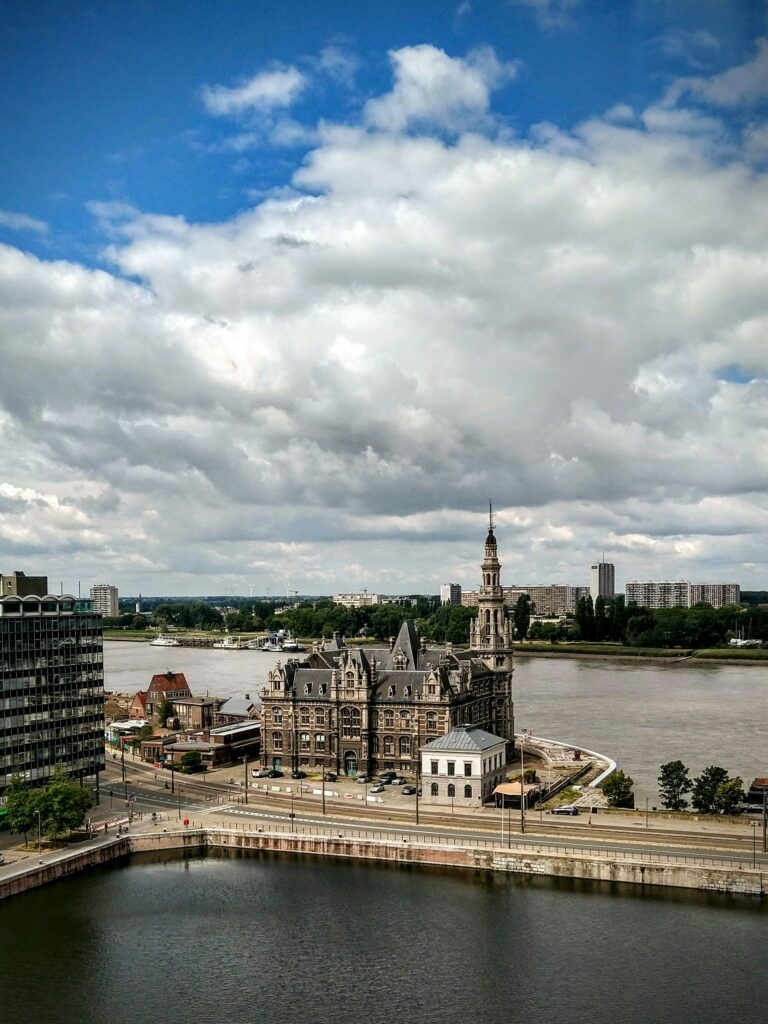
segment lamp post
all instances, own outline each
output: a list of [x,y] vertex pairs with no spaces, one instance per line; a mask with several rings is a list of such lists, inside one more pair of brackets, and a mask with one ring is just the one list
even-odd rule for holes
[[768,818],[768,787],[763,790],[763,853],[768,852],[768,842],[767,844],[768,836],[767,832]]
[[525,788],[524,765],[524,743],[525,729],[521,734],[520,746],[521,764],[520,789],[520,824],[521,834],[525,834]]
[[293,834],[294,830],[294,823],[295,819],[294,808],[294,793],[293,788],[291,788],[290,795],[291,804],[290,817],[290,830]]
[[127,801],[128,796],[127,787],[126,772],[125,767],[124,747],[121,747],[121,765],[122,781],[124,788],[124,797]]
[[649,801],[646,795],[645,802],[645,826],[647,830],[649,823],[649,812],[648,805]]
[[175,785],[174,762],[174,753],[171,749],[171,794],[175,793]]
[[419,823],[419,808],[421,765],[420,756],[420,734],[417,721],[416,744],[416,766],[415,775],[416,787],[415,810],[415,822],[418,827]]
[[750,822],[753,834],[752,849],[752,864],[753,870],[756,866],[756,841],[758,822]]
[[243,759],[244,769],[244,797],[245,797],[244,801],[247,806],[248,802],[248,760],[247,753],[244,753]]

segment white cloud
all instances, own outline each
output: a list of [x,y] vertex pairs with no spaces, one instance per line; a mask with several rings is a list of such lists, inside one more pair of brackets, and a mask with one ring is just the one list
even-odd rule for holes
[[203,102],[208,112],[216,116],[239,116],[253,111],[266,112],[292,105],[306,88],[307,82],[305,75],[295,67],[277,67],[270,70],[260,72],[237,86],[231,87],[220,85],[204,86],[202,90]]
[[750,105],[768,99],[768,38],[762,38],[756,41],[756,55],[751,60],[710,77],[694,77],[678,79],[670,88],[667,99],[668,103],[676,102],[687,93],[714,106],[725,108],[734,108],[741,105]]
[[515,65],[500,62],[489,47],[473,51],[465,58],[453,58],[434,46],[423,44],[389,52],[395,76],[393,91],[370,101],[365,106],[365,120],[373,127],[390,131],[401,131],[413,125],[429,125],[454,131],[464,128],[483,128],[487,120],[491,91],[516,74]]
[[573,23],[573,14],[581,5],[582,0],[508,0],[512,6],[527,7],[535,13],[538,23],[544,28],[559,28],[570,27]]
[[10,211],[0,210],[0,225],[16,231],[30,231],[40,234],[45,234],[48,230],[48,226],[45,222],[22,213]]
[[[0,429],[5,487],[0,487],[0,551],[4,561],[66,577],[72,566],[103,579],[110,571],[123,589],[182,593],[285,585],[327,592],[360,584],[390,592],[435,587],[445,577],[475,583],[487,497],[495,499],[506,582],[585,582],[590,559],[604,547],[622,578],[685,575],[763,586],[768,480],[768,230],[768,178],[735,148],[723,156],[716,120],[708,126],[684,104],[650,106],[639,119],[619,109],[568,130],[549,125],[527,141],[468,132],[450,143],[430,130],[491,117],[490,90],[503,74],[489,54],[458,59],[410,48],[395,59],[395,84],[360,126],[320,125],[312,150],[287,184],[226,223],[197,224],[109,202],[90,207],[109,233],[112,273],[36,258],[0,245]],[[723,366],[743,366],[748,384],[723,379]]]

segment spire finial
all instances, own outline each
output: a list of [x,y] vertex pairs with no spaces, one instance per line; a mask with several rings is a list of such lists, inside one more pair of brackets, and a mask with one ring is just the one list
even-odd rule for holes
[[489,530],[492,532],[494,529],[494,519],[493,514],[492,499],[489,499]]

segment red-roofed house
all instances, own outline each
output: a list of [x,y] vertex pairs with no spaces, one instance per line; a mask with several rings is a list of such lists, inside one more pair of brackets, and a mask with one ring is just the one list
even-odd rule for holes
[[147,691],[138,691],[135,695],[129,709],[129,719],[135,720],[147,718],[147,708],[146,704],[147,698]]
[[146,708],[146,717],[151,718],[156,716],[158,708],[162,701],[167,700],[172,701],[178,698],[191,697],[192,693],[185,678],[184,673],[174,673],[169,670],[167,673],[154,675],[146,692],[145,704]]

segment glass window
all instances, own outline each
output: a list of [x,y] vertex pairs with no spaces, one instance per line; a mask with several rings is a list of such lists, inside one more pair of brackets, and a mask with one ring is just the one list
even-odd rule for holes
[[400,756],[409,756],[411,751],[411,740],[409,736],[401,736],[399,740],[399,744]]
[[310,733],[301,733],[299,746],[301,751],[310,751]]
[[438,761],[434,760],[430,761],[431,767],[431,774],[435,775],[438,774]]
[[315,748],[316,752],[324,752],[326,748],[326,739],[325,735],[321,734],[317,734],[315,737]]
[[384,736],[384,752],[385,756],[394,754],[394,737],[390,736]]
[[324,709],[316,709],[315,714],[315,724],[321,726],[325,724],[325,713]]
[[351,707],[343,707],[341,713],[342,736],[346,738],[359,738],[361,730],[361,713],[359,708]]
[[448,797],[453,798],[455,795],[455,785],[451,784],[449,784],[447,788],[447,793]]
[[283,742],[283,738],[281,733],[273,733],[273,748],[276,752],[282,750]]
[[467,798],[471,798],[472,796],[472,786],[470,785],[465,785],[464,790],[464,797]]
[[432,783],[431,786],[431,795],[434,796],[438,796],[439,792],[439,788],[437,783]]
[[426,727],[428,732],[437,732],[437,719],[438,717],[436,712],[428,712],[426,716]]
[[282,724],[283,718],[283,709],[280,707],[274,707],[272,712],[273,722],[276,724]]
[[472,762],[464,762],[464,773],[465,777],[470,777],[472,774]]
[[455,775],[455,762],[451,761],[447,761],[447,773],[450,777]]

